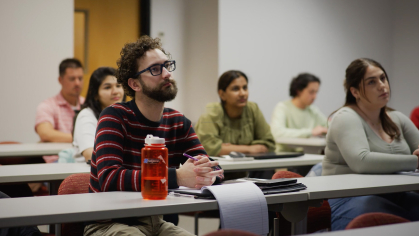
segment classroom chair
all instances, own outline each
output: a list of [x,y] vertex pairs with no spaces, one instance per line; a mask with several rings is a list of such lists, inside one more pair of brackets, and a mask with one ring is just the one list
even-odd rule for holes
[[[79,174],[75,174],[71,175],[64,179],[60,186],[58,190],[58,195],[88,193],[89,184],[90,180],[90,173],[81,173]],[[78,222],[76,223],[66,223],[61,225],[61,235],[64,236],[78,236],[78,235],[82,236],[84,231],[84,222]]]
[[[307,233],[313,233],[322,230],[327,230],[331,229],[331,211],[330,206],[327,200],[324,200],[321,207],[309,207],[307,215]],[[291,235],[291,223],[284,219],[280,213],[276,213],[277,217],[279,220],[279,226],[280,224],[279,233],[281,235]],[[294,172],[288,171],[277,171],[272,177],[272,179],[285,178],[302,178],[304,177]]]
[[258,236],[258,235],[253,233],[241,230],[231,229],[224,229],[222,230],[214,231],[204,235],[205,236]]
[[394,215],[386,213],[376,212],[372,212],[374,213],[366,213],[359,216],[355,218],[346,226],[345,230],[352,229],[368,227],[386,225],[390,224],[403,223],[410,222],[410,221],[404,218]]

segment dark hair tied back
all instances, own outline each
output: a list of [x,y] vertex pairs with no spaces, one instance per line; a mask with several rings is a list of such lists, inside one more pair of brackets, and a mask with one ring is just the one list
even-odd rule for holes
[[298,94],[298,92],[303,90],[307,87],[310,82],[318,82],[320,85],[320,79],[314,75],[307,73],[301,73],[296,77],[292,79],[289,92],[291,97],[296,97]]

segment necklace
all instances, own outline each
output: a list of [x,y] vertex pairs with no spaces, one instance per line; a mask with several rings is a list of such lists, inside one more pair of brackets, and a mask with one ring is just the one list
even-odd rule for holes
[[366,114],[357,104],[356,106],[359,111],[361,111],[361,112],[365,118],[364,120],[368,121],[366,122],[369,123],[374,127],[381,128],[381,120],[378,120],[378,122],[373,122]]

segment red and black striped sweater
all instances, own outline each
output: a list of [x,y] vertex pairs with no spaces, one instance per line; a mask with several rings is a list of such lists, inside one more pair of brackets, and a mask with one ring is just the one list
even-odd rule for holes
[[[178,188],[175,168],[188,159],[181,154],[186,153],[192,156],[201,155],[207,155],[196,134],[191,124],[191,121],[178,111],[165,107],[160,122],[153,122],[145,118],[141,113],[133,100],[128,102],[115,104],[103,110],[98,121],[95,140],[94,148],[91,160],[91,174],[90,179],[89,192],[124,191],[141,191],[141,150],[144,146],[144,140],[148,134],[164,138],[169,152],[169,163],[168,180],[169,188]],[[220,181],[218,176],[216,182]]]

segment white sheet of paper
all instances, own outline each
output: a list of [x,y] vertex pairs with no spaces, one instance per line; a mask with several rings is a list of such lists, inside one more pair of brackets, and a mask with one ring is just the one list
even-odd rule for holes
[[269,232],[268,211],[266,199],[259,187],[257,187],[253,182],[246,182],[242,183],[237,183],[225,185],[218,185],[203,187],[203,189],[208,189],[216,197],[220,211],[221,228],[226,229],[238,229],[248,231],[260,235],[267,235]]
[[419,176],[419,169],[414,170],[416,171],[408,171],[396,172],[399,174],[408,175],[412,175]]

